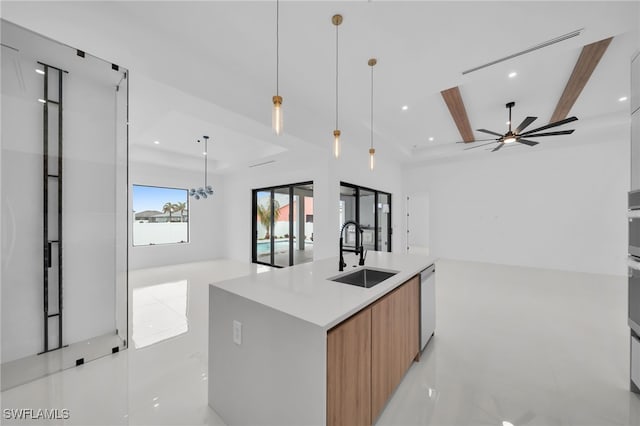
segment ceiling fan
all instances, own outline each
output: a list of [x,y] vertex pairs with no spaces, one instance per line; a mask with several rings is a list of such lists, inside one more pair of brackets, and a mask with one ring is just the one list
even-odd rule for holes
[[499,144],[491,151],[494,152],[500,149],[506,144],[510,144],[515,142],[530,146],[534,146],[540,143],[528,139],[546,136],[566,135],[574,133],[574,129],[570,130],[557,131],[538,133],[538,132],[555,127],[560,126],[578,120],[575,116],[566,118],[529,131],[523,132],[525,128],[538,118],[537,117],[527,116],[518,127],[512,130],[511,121],[511,115],[512,109],[515,105],[515,101],[505,104],[509,111],[508,131],[504,134],[484,129],[477,129],[477,131],[497,136],[495,139],[485,139],[492,141],[464,149],[466,150],[476,148],[497,142]]

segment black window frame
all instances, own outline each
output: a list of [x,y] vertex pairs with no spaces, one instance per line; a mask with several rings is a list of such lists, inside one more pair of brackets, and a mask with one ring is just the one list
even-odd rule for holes
[[190,235],[190,214],[191,210],[189,193],[189,189],[185,188],[162,186],[158,185],[136,184],[131,183],[131,204],[133,207],[134,199],[134,187],[146,187],[164,189],[169,189],[185,191],[186,193],[187,215],[187,237],[186,241],[180,241],[163,243],[135,244],[134,239],[135,212],[134,212],[131,224],[131,247],[140,247],[159,246],[163,246],[175,244],[188,244],[191,242]]
[[[294,265],[294,239],[291,237],[294,235],[293,224],[293,214],[294,188],[299,186],[310,185],[313,187],[314,181],[305,181],[302,182],[252,189],[251,196],[251,239],[252,263],[274,267],[278,268],[282,268]],[[273,212],[271,214],[271,222],[270,245],[271,249],[270,258],[270,263],[259,261],[257,255],[257,216],[257,194],[261,192],[270,192],[272,210],[275,190],[288,188],[289,192],[289,245],[289,265],[285,266],[275,264],[275,255],[274,251],[275,237],[275,218]]]
[[[389,204],[389,218],[388,229],[386,230],[388,245],[387,253],[392,251],[392,194],[388,192],[350,183],[346,182],[340,181],[340,186],[355,189],[355,221],[360,224],[360,191],[362,190],[372,192],[374,193],[374,205],[377,210],[377,208],[379,201],[379,193],[388,196]],[[374,251],[380,251],[380,247],[378,246],[379,236],[378,234],[379,222],[377,211],[374,215]],[[358,236],[356,234],[356,242]]]

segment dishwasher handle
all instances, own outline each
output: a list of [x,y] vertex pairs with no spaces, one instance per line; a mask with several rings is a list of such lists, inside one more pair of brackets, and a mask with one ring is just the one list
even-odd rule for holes
[[[435,272],[435,265],[432,265],[420,272],[420,280],[423,281],[427,279],[431,275]],[[640,265],[639,263],[639,267],[640,269]]]
[[627,261],[628,271],[628,275],[629,277],[633,277],[634,271],[636,271],[640,272],[640,261],[630,258],[629,257]]

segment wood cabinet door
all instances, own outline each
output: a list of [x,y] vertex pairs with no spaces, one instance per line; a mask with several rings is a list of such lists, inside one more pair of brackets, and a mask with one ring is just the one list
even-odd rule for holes
[[371,406],[371,420],[375,421],[386,404],[391,395],[399,384],[419,351],[419,277],[415,277],[373,304],[371,308],[372,345],[371,360],[371,379],[372,383]]
[[349,426],[371,425],[371,309],[367,308],[330,330],[327,335],[327,425],[334,426],[344,425]]

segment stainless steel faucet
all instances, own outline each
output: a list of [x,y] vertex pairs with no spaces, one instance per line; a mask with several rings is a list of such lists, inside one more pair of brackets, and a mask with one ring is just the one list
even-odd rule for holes
[[356,233],[356,246],[354,252],[360,255],[359,260],[359,265],[362,266],[365,264],[365,257],[366,259],[365,251],[363,247],[363,231],[360,225],[356,221],[350,220],[344,223],[342,227],[340,232],[339,247],[340,252],[339,267],[339,271],[343,271],[346,264],[344,261],[343,252],[344,252],[343,245],[343,235],[344,229],[350,225],[354,225],[356,227],[356,231],[360,233],[360,245],[358,245],[358,236]]

